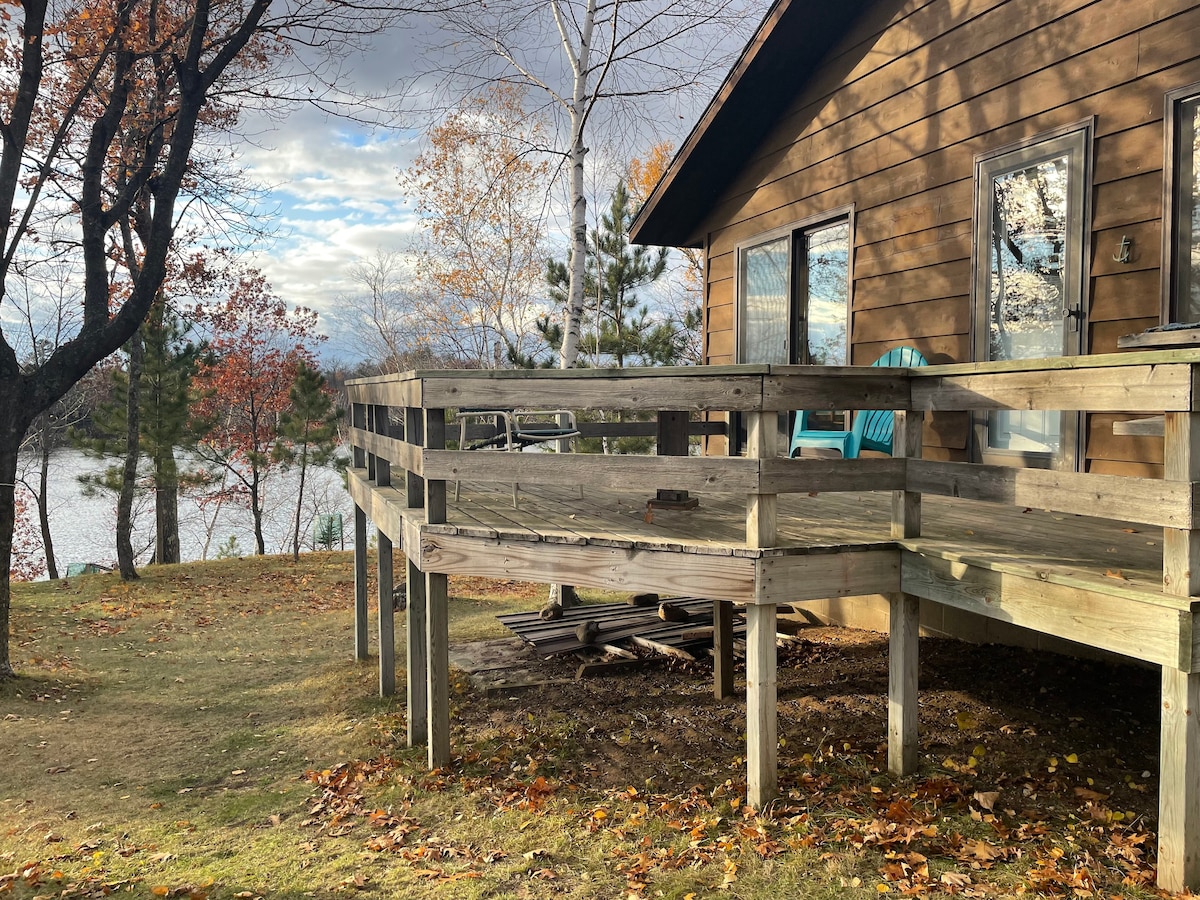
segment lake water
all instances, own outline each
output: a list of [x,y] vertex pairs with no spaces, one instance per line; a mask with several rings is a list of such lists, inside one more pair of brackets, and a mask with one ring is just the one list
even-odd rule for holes
[[[116,495],[84,496],[78,475],[100,473],[109,464],[74,450],[60,450],[52,456],[50,475],[50,512],[51,532],[60,573],[65,575],[67,564],[93,562],[115,567],[116,557],[115,543]],[[193,497],[181,496],[179,509],[181,556],[184,561],[212,558],[233,539],[234,555],[250,555],[255,550],[250,510],[227,500],[218,510],[213,504],[203,508]],[[302,520],[302,549],[311,548],[316,515],[342,513],[346,545],[353,546],[353,506],[340,474],[331,469],[309,469]],[[264,535],[267,553],[290,552],[299,472],[275,472],[268,476],[264,517]],[[146,564],[153,550],[154,509],[152,495],[145,491],[135,502],[133,542],[139,564]],[[32,471],[34,460],[21,460],[22,471]],[[30,513],[36,525],[36,514],[31,505]]]

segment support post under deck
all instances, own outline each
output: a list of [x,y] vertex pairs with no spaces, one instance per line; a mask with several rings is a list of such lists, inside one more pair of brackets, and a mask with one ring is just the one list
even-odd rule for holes
[[[1200,675],[1167,666],[1162,667],[1160,735],[1160,766],[1158,887],[1174,892],[1200,887],[1200,703]],[[1166,413],[1164,425],[1164,478],[1170,481],[1200,482],[1200,413]],[[1183,596],[1200,595],[1200,531],[1165,528],[1163,550],[1163,580],[1165,593]]]
[[366,660],[369,654],[368,643],[368,603],[367,518],[365,513],[356,503],[354,515],[355,528],[354,559],[355,619],[355,659]]
[[395,646],[393,590],[393,553],[392,540],[380,529],[377,533],[378,545],[378,620],[379,642],[379,692],[382,697],[392,696],[395,692]]
[[[918,751],[919,598],[908,594],[897,593],[889,596],[888,766],[892,774],[905,775],[913,773],[917,767]],[[893,491],[892,502],[891,536],[897,540],[920,536],[922,498],[919,491]],[[920,458],[922,454],[923,430],[923,412],[902,410],[894,412],[893,456],[897,458]]]
[[[429,675],[428,662],[428,607],[425,575],[409,555],[418,548],[406,548],[406,669],[407,745],[411,747],[427,744],[429,715],[428,694]],[[413,445],[423,445],[423,423],[420,409],[409,407],[404,409],[404,437],[406,442]],[[424,504],[424,481],[416,472],[405,472],[406,507],[419,510]]]
[[[747,700],[747,802],[756,809],[763,809],[777,794],[777,663],[776,630],[776,604],[751,605],[747,606]],[[746,524],[746,541],[749,548],[773,547],[777,540],[777,494],[750,494],[747,499]],[[747,457],[762,459],[773,458],[777,453],[779,415],[773,411],[747,413]]]
[[[451,761],[449,701],[448,599],[448,577],[443,573],[426,572],[427,632],[428,764],[431,769],[447,767]],[[426,522],[430,524],[443,524],[447,517],[447,494],[445,480],[426,480],[424,495]],[[425,412],[424,432],[425,446],[433,450],[444,450],[446,441],[445,410],[428,408]]]
[[713,600],[714,644],[714,694],[716,699],[723,700],[731,698],[734,693],[733,605],[731,601]]

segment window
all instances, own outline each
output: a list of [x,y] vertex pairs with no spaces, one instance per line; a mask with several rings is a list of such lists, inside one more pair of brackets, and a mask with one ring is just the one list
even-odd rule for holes
[[[976,183],[974,283],[976,358],[987,361],[1055,357],[1080,352],[1083,311],[1083,266],[1087,216],[1088,152],[1091,141],[1090,125],[1039,139],[1035,143],[982,156],[976,160]],[[1056,412],[1014,410],[991,413],[980,423],[979,440],[982,455],[1010,456],[1031,464],[1074,464],[1075,425]]]
[[1191,323],[1200,321],[1200,143],[1200,84],[1168,93],[1165,115],[1168,157],[1165,162],[1165,202],[1163,267],[1164,317],[1165,321]]
[[845,365],[848,361],[848,336],[851,236],[849,211],[831,220],[829,216],[741,249],[739,254],[738,361],[744,363]]

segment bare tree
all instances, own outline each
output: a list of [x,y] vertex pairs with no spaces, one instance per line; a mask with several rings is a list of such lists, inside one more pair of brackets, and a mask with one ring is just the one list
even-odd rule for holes
[[573,367],[578,354],[584,292],[587,228],[584,168],[589,136],[600,121],[612,132],[637,133],[675,114],[666,102],[685,93],[710,94],[714,75],[727,71],[727,56],[740,49],[744,35],[758,20],[736,0],[496,0],[443,12],[441,22],[451,36],[438,50],[446,53],[446,85],[474,90],[481,81],[514,83],[541,97],[560,114],[562,125],[554,150],[562,157],[568,186],[570,257],[570,281],[564,313],[564,336],[559,354],[562,368]]
[[[273,62],[284,57],[289,39],[317,50],[337,51],[336,43],[378,27],[396,12],[385,4],[294,0],[273,13],[271,0],[87,0],[83,3],[25,0],[9,14],[17,20],[0,35],[0,49],[8,63],[0,74],[0,325],[0,680],[14,675],[9,655],[10,567],[15,516],[14,488],[19,447],[30,425],[100,361],[124,344],[144,321],[162,282],[177,220],[177,202],[190,188],[190,160],[199,135],[222,128],[224,116],[236,120],[237,101],[268,84]],[[81,274],[79,327],[36,366],[23,366],[4,328],[4,305],[21,271],[57,253],[70,254]],[[127,254],[129,225],[136,208],[146,218],[133,255]],[[43,240],[53,224],[73,239],[60,247]],[[112,263],[115,252],[126,256],[119,284]]]

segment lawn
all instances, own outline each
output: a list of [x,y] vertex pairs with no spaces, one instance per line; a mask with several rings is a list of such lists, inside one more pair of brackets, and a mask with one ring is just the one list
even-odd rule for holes
[[[978,653],[947,642],[923,643],[922,772],[904,781],[886,775],[881,748],[886,645],[876,637],[821,628],[783,652],[780,683],[782,800],[764,816],[742,806],[744,708],[712,699],[705,664],[661,664],[570,685],[484,693],[460,674],[454,678],[454,767],[429,773],[422,750],[404,747],[403,684],[395,702],[377,698],[374,662],[353,661],[351,560],[348,554],[313,554],[301,559],[263,558],[152,568],[134,585],[103,575],[18,587],[14,599],[13,657],[22,677],[0,687],[0,894],[22,898],[106,896],[218,898],[333,897],[686,897],[1071,896],[1153,897],[1153,758],[1154,697],[1146,707],[1138,671],[998,651],[988,659],[989,689],[979,689]],[[506,636],[494,615],[537,606],[537,586],[451,580],[451,643]],[[571,665],[548,663],[546,680],[561,681]]]

